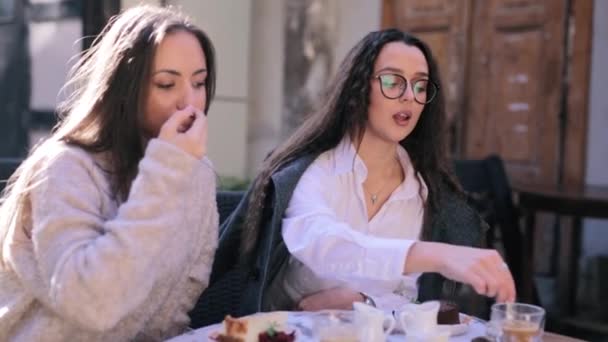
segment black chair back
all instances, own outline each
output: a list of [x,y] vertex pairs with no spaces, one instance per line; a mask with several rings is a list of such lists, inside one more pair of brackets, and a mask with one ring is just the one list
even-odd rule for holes
[[23,159],[15,158],[0,158],[0,192],[4,189],[7,181],[10,177],[15,171],[21,163]]
[[517,286],[521,283],[523,238],[519,223],[519,213],[513,202],[512,192],[502,160],[496,154],[481,160],[454,160],[454,171],[460,183],[467,195],[470,204],[479,211],[481,215],[491,227],[487,237],[487,245],[492,248],[495,244],[494,231],[499,228],[506,259]]
[[[223,321],[226,312],[235,312],[240,304],[240,296],[235,294],[241,293],[246,279],[244,278],[245,274],[241,272],[228,272],[228,274],[217,281],[214,285],[207,288],[199,298],[193,309],[189,313],[191,321],[190,326],[193,328],[198,328]],[[245,193],[241,191],[219,191],[217,194],[217,203],[220,219],[220,226],[232,213],[243,198]]]
[[236,207],[243,198],[245,192],[241,191],[218,191],[216,196],[216,200],[219,214],[219,224],[221,225],[226,219],[236,208]]

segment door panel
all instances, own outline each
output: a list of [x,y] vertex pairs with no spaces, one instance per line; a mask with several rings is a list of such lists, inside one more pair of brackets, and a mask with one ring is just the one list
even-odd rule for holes
[[402,30],[410,32],[424,40],[431,48],[439,66],[442,79],[443,90],[446,100],[446,109],[450,135],[449,142],[449,150],[454,154],[458,154],[460,150],[460,127],[464,105],[465,94],[464,81],[466,73],[466,40],[469,20],[470,2],[465,0],[425,0],[403,1],[392,0],[384,3],[385,22]]
[[[531,113],[537,113],[539,109],[538,103],[540,99],[538,84],[533,80],[538,80],[540,76],[535,66],[539,61],[542,38],[538,32],[514,33],[507,31],[498,33],[493,42],[493,51],[502,50],[503,53],[494,57],[488,82],[491,103],[496,108],[495,113],[485,120],[492,124],[491,128],[484,130],[486,142],[492,141],[496,152],[506,160],[514,162],[525,162],[529,160],[538,158],[538,145],[535,141],[538,127],[536,117]],[[480,154],[486,154],[482,147]],[[471,94],[471,98],[476,98],[475,94]]]
[[512,181],[540,182],[554,184],[558,182],[560,129],[559,120],[561,105],[565,20],[567,14],[565,0],[431,0],[384,0],[384,26],[391,25],[413,33],[425,40],[432,48],[441,69],[450,133],[450,150],[455,156],[463,158],[482,158],[490,154],[498,154],[503,158]]
[[564,27],[566,11],[564,1],[491,0],[474,2],[473,28],[468,95],[470,103],[466,120],[465,158],[481,158],[494,152],[504,159],[511,181],[557,184],[558,180],[559,160],[559,121],[562,86]]

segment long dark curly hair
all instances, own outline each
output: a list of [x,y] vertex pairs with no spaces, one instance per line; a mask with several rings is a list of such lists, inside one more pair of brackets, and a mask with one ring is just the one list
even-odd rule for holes
[[[400,42],[419,48],[424,55],[428,65],[430,79],[441,88],[440,76],[437,65],[428,46],[422,41],[414,36],[396,29],[389,29],[369,33],[351,50],[341,64],[320,105],[290,137],[270,154],[262,164],[262,169],[255,181],[249,199],[249,207],[245,220],[241,245],[241,255],[245,260],[258,242],[258,233],[264,207],[268,194],[271,175],[289,163],[305,155],[316,155],[336,147],[346,134],[361,139],[367,123],[371,84],[375,62],[381,50],[387,43]],[[454,181],[448,166],[445,145],[445,108],[443,95],[440,90],[434,100],[425,105],[415,129],[400,143],[408,152],[415,169],[423,178],[429,190],[425,208],[425,222],[422,235],[423,240],[428,238],[430,233],[429,219],[438,208],[438,187],[445,185],[454,190],[459,191],[459,187]]]

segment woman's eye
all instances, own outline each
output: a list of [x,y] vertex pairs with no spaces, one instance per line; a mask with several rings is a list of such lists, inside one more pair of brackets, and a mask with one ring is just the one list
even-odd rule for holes
[[416,88],[416,92],[419,93],[426,92],[426,87],[424,86],[417,86]]
[[158,88],[163,89],[169,89],[174,86],[174,84],[168,83],[158,83],[157,86]]
[[389,88],[393,88],[397,86],[397,82],[395,80],[391,79],[383,79],[382,81],[382,85],[385,87]]
[[402,85],[403,81],[399,78],[393,75],[381,75],[380,78],[382,86],[386,89],[393,89],[398,87],[402,87]]
[[201,81],[203,82],[199,82],[195,83],[195,87],[197,88],[201,88],[205,86],[206,86],[206,81]]

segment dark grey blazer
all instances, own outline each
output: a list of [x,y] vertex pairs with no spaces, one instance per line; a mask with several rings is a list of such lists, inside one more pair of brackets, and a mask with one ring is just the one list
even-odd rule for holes
[[[226,312],[216,314],[218,318],[226,314],[241,315],[268,310],[263,305],[265,296],[271,296],[267,289],[282,265],[288,260],[289,253],[282,239],[281,226],[283,217],[293,192],[301,176],[311,163],[316,159],[315,155],[300,158],[289,164],[273,175],[260,227],[259,238],[252,257],[244,264],[239,262],[239,247],[251,188],[235,210],[220,228],[220,238],[209,287],[202,296],[222,297],[221,309]],[[439,189],[440,212],[431,219],[431,241],[444,242],[458,245],[481,246],[486,225],[479,216],[465,201],[463,196],[448,190],[446,185]],[[446,279],[438,274],[423,274],[419,281],[419,301],[442,298]],[[228,287],[234,294],[225,294]],[[235,289],[234,282],[241,283]],[[234,296],[226,298],[221,296]]]

